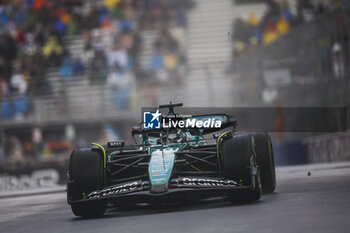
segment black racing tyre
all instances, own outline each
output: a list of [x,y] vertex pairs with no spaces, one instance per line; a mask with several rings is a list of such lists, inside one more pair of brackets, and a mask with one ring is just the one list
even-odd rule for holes
[[[82,198],[87,194],[95,190],[100,189],[104,186],[105,182],[104,178],[105,176],[104,161],[103,154],[99,151],[95,149],[82,149],[80,150],[74,150],[71,155],[69,165],[68,178],[67,193],[69,201],[73,201],[78,200]],[[72,210],[75,215],[84,217],[99,216],[103,215],[106,211],[107,205],[105,202],[97,202],[92,202],[72,204],[71,205]]]
[[254,183],[254,188],[249,190],[234,190],[227,192],[228,199],[233,203],[242,202],[251,202],[256,201],[260,199],[262,193],[260,181],[259,170],[256,170],[256,175],[252,177],[252,165],[256,167],[256,158],[255,149],[253,138],[248,134],[239,134],[228,138],[224,139],[222,143],[222,150],[221,154],[222,162],[222,172],[225,178],[231,179],[237,181],[241,181],[242,184],[246,186],[250,186]]
[[74,215],[82,217],[94,217],[103,216],[106,211],[107,207],[107,203],[103,203],[99,202],[101,203],[91,203],[77,204],[71,205],[72,213],[73,211]]
[[255,132],[251,134],[254,137],[256,146],[255,150],[256,150],[258,165],[260,169],[260,173],[262,188],[263,193],[273,193],[276,187],[276,182],[275,167],[274,158],[271,141],[270,136],[265,132]]

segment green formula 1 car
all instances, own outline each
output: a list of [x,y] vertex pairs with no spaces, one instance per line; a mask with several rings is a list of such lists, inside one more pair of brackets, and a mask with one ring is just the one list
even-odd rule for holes
[[[256,132],[240,133],[236,132],[236,120],[225,114],[193,116],[182,120],[187,121],[206,120],[221,120],[220,128],[200,128],[196,127],[184,128],[174,127],[146,129],[140,125],[133,127],[132,134],[135,139],[141,139],[137,145],[125,145],[123,141],[110,142],[103,146],[93,143],[91,148],[74,150],[70,157],[67,186],[67,200],[71,207],[74,214],[78,216],[99,216],[105,213],[108,203],[154,203],[173,202],[185,200],[195,200],[217,196],[226,195],[231,202],[252,202],[260,199],[262,193],[272,193],[275,189],[276,184],[274,160],[270,137],[266,132]],[[173,108],[182,104],[161,105],[160,108],[169,108],[168,116],[173,114]]]

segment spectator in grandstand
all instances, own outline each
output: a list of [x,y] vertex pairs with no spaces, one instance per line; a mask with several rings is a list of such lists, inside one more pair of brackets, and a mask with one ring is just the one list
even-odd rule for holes
[[249,24],[253,27],[257,27],[259,24],[260,23],[258,18],[254,12],[250,12],[248,20]]
[[20,69],[18,68],[17,68],[11,78],[11,88],[17,92],[18,94],[22,95],[26,93],[28,87],[28,83],[27,82],[24,78],[24,76]]
[[169,76],[165,69],[164,60],[164,56],[159,50],[155,50],[154,53],[150,59],[149,64],[148,64],[151,71],[153,75],[152,74],[153,81],[157,81],[163,83],[167,82],[169,80]]
[[342,48],[339,42],[335,42],[333,45],[332,49],[332,53],[333,67],[334,76],[336,79],[343,78],[344,76],[344,68],[345,70],[344,64],[343,53]]
[[291,9],[289,2],[286,0],[285,0],[281,2],[281,11],[282,15],[286,21],[290,24],[294,23],[295,17],[292,12]]
[[170,50],[166,50],[164,56],[164,66],[167,72],[171,83],[179,83],[179,74],[178,70],[179,66],[179,62],[178,58],[174,53],[174,52]]
[[33,97],[49,96],[53,94],[53,89],[50,82],[41,74],[38,74],[38,75],[30,79],[29,82],[28,96]]
[[236,52],[239,53],[245,50],[246,46],[246,44],[248,41],[251,34],[249,30],[249,27],[246,22],[239,18],[238,18],[234,21],[233,28],[233,33],[234,47]]
[[166,71],[165,72],[164,56],[161,50],[159,49],[155,49],[149,61],[149,68],[153,74],[153,76],[155,79],[156,80],[163,83],[167,81],[168,81],[168,75]]
[[81,57],[78,57],[74,59],[74,64],[73,62],[74,70],[74,75],[84,75],[85,71],[85,67],[81,59],[79,58]]
[[324,36],[318,39],[318,50],[321,61],[321,63],[322,73],[327,76],[329,76],[331,72],[332,68],[330,67],[331,63],[331,59],[330,44],[330,39],[328,36]]
[[297,3],[297,14],[298,18],[300,21],[304,21],[307,16],[308,13],[311,13],[314,8],[310,0],[298,0]]
[[74,72],[74,70],[72,69],[74,69],[72,60],[70,56],[71,55],[68,55],[64,57],[62,65],[60,68],[60,76],[63,77],[69,77],[73,76]]
[[[4,94],[5,99],[3,100],[1,108],[2,113],[2,117],[6,119],[10,119],[14,117],[16,119],[21,119],[27,115],[28,111],[28,106],[26,96],[27,91],[28,87],[28,82],[27,82],[24,74],[19,66],[17,65],[13,74],[10,80],[10,88],[11,92],[7,91],[7,86],[6,82],[2,81],[2,87]],[[12,98],[6,98],[10,92],[14,97]]]
[[185,33],[186,33],[184,28],[180,26],[175,25],[177,24],[172,24],[169,30],[169,35],[170,33],[171,38],[173,38],[178,46],[181,48],[181,47],[185,46]]
[[181,8],[177,11],[176,11],[174,19],[175,19],[176,25],[182,27],[182,28],[186,28],[187,26],[187,16],[184,9]]
[[57,66],[60,64],[62,55],[63,54],[63,50],[61,46],[58,42],[56,37],[52,36],[44,46],[43,49],[43,54],[49,65],[53,66]]
[[165,69],[171,72],[172,72],[178,68],[178,59],[174,53],[174,52],[168,49],[166,49],[164,55],[164,65]]
[[44,30],[43,25],[43,24],[39,22],[39,23],[36,24],[34,34],[35,40],[35,42],[39,48],[43,47],[45,43],[46,37],[47,32]]
[[[183,40],[180,34],[176,34],[174,31],[170,31],[163,28],[158,34],[154,42],[154,52],[149,61],[149,68],[154,72],[155,76],[159,81],[163,82],[167,82],[169,79],[173,81],[178,79],[179,71],[178,73],[179,63],[179,55],[184,55],[181,51],[181,46],[179,45]],[[174,37],[174,35],[179,37]]]
[[1,99],[7,96],[8,92],[8,86],[6,80],[4,78],[0,76],[0,97]]
[[133,73],[128,71],[123,71],[125,72],[119,72],[118,77],[119,78],[118,83],[116,95],[116,107],[119,109],[129,109],[130,105],[132,89],[135,83],[134,82],[134,78]]
[[80,31],[79,23],[78,19],[79,21],[79,15],[78,17],[76,13],[72,15],[67,23],[66,22],[67,28],[67,34],[68,36],[72,36],[77,35]]
[[91,61],[94,56],[94,52],[95,52],[93,47],[91,35],[89,31],[84,31],[83,35],[84,41],[84,48],[83,53],[81,57],[83,63],[89,65]]
[[274,8],[268,7],[264,15],[260,19],[253,13],[250,14],[247,21],[237,18],[234,22],[233,26],[233,30],[234,56],[237,56],[247,51],[255,48],[259,45],[268,45],[276,41],[280,36],[285,35],[289,32],[291,27],[295,24],[295,18],[291,11],[289,2],[285,0],[281,1],[279,6],[276,5]]
[[5,120],[11,119],[13,116],[13,110],[12,105],[9,99],[6,98],[2,100],[1,107],[1,118]]
[[115,66],[118,66],[122,68],[122,69],[126,69],[128,68],[129,60],[128,55],[126,50],[122,45],[121,43],[116,44],[118,45],[114,45],[112,50],[107,52],[107,63],[109,68],[111,68]]
[[23,154],[27,162],[30,163],[31,166],[33,166],[35,161],[33,146],[33,144],[31,142],[27,141],[23,143]]
[[0,76],[3,76],[7,81],[11,75],[12,69],[11,63],[15,58],[17,51],[16,43],[14,39],[11,36],[9,32],[5,31],[3,31],[0,35]]
[[8,162],[8,160],[4,152],[4,149],[2,145],[0,145],[0,170],[4,171],[6,169],[4,169],[6,166]]
[[104,51],[102,49],[98,49],[94,51],[94,56],[91,61],[90,65],[91,69],[90,76],[90,81],[99,81],[97,82],[105,81],[108,72],[107,61]]
[[167,26],[173,21],[179,26],[186,27],[187,23],[186,10],[194,6],[193,2],[192,0],[172,1],[155,1],[142,0],[138,1],[134,1],[133,6],[137,9],[144,9],[139,20],[140,27],[143,29],[160,29]]
[[12,61],[15,57],[17,50],[15,41],[11,36],[9,33],[5,32],[5,35],[2,35],[1,44],[1,56],[7,61]]
[[132,65],[135,71],[139,69],[139,54],[141,51],[142,45],[142,40],[139,34],[140,33],[135,32],[133,35],[133,42],[129,49],[130,59]]
[[14,119],[18,120],[22,120],[23,118],[27,116],[28,112],[28,106],[27,97],[24,95],[16,95],[15,99],[14,97],[13,105],[14,115]]
[[155,49],[152,56],[151,57],[149,63],[149,67],[150,69],[155,71],[164,69],[164,58],[161,52],[160,53],[160,49]]
[[8,156],[9,162],[10,162],[9,166],[12,168],[15,168],[23,165],[23,161],[24,161],[23,157],[21,144],[17,137],[13,136],[15,135],[12,135],[5,137],[4,148],[5,155]]
[[112,103],[119,109],[125,109],[129,108],[130,97],[131,93],[131,89],[134,81],[133,80],[133,76],[131,72],[122,69],[120,66],[117,65],[111,69],[107,77],[106,86],[106,100]]
[[281,16],[276,25],[277,30],[280,35],[284,35],[288,33],[290,29],[290,25],[289,23],[284,16]]
[[[66,21],[64,24],[63,22],[58,16],[55,23],[55,25],[54,25],[56,30],[59,34],[59,38],[61,38],[65,36],[66,34],[66,29],[67,29],[66,27],[67,19],[64,21]],[[68,16],[64,18],[70,17]]]
[[268,45],[272,43],[276,40],[277,40],[278,36],[279,36],[278,31],[274,22],[273,21],[269,21],[267,25],[266,31],[264,32],[263,39],[263,43],[264,45]]

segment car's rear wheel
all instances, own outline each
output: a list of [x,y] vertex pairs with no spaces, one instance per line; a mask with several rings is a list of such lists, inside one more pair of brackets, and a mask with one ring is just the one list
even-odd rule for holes
[[[103,155],[98,150],[94,149],[82,149],[73,151],[70,158],[67,189],[68,201],[74,201],[82,199],[86,195],[91,192],[95,190],[100,189],[104,186],[105,182],[104,178],[105,176],[104,161]],[[76,216],[89,217],[96,216],[100,216],[104,214],[108,205],[104,202],[96,201],[95,202],[77,203],[71,204],[72,211]]]
[[[243,185],[252,187],[251,189],[243,190],[234,190],[227,192],[228,199],[233,203],[240,202],[252,202],[260,199],[262,191],[261,188],[259,171],[256,165],[256,156],[254,142],[254,138],[248,134],[239,134],[227,138],[223,140],[222,145],[222,172],[225,178],[231,179],[235,181],[241,182]],[[254,174],[252,177],[252,173]]]
[[251,134],[254,137],[256,145],[256,152],[257,156],[258,166],[260,168],[260,172],[262,188],[263,193],[273,193],[276,187],[276,182],[275,167],[274,158],[271,141],[270,136],[265,132],[255,132]]

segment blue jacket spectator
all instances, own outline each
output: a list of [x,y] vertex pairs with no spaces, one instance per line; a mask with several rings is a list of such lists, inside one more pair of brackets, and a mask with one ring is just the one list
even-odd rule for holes
[[76,58],[78,59],[75,59],[74,64],[74,75],[83,75],[85,71],[85,67],[83,63],[80,58]]
[[150,58],[149,64],[149,68],[153,70],[159,70],[164,68],[164,59],[163,55],[157,52]]
[[16,98],[13,103],[13,106],[15,115],[17,115],[26,116],[28,112],[28,105],[26,96],[22,95],[17,97]]
[[13,109],[11,103],[6,99],[4,99],[1,105],[1,114],[3,119],[9,119],[13,117]]
[[69,56],[65,57],[65,58],[63,62],[63,64],[60,69],[60,73],[61,77],[68,77],[73,76],[74,69],[73,64],[70,57]]
[[55,27],[58,32],[59,32],[60,36],[64,36],[66,33],[66,26],[61,20],[57,20],[55,24]]

